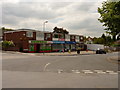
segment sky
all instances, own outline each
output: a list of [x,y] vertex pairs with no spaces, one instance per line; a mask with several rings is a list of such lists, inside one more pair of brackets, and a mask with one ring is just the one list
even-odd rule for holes
[[43,29],[43,24],[46,20],[49,23],[45,23],[45,31],[48,31],[52,32],[54,27],[64,28],[65,29],[69,31],[70,32],[68,33],[81,35],[95,37],[100,37],[105,31],[103,26],[102,25],[98,20],[98,19],[100,16],[96,9],[99,7],[101,7],[101,3],[106,0],[103,0],[63,0],[60,1],[56,0],[43,0],[45,1],[34,0],[34,2],[31,0],[8,0],[4,1],[0,4],[1,7],[0,12],[3,14],[0,16],[2,20],[2,24],[1,25],[7,28],[20,29],[22,28],[39,30],[42,31]]

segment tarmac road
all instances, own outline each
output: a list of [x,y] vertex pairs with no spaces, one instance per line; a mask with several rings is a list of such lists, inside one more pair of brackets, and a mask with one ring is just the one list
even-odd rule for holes
[[7,54],[3,54],[3,59],[2,63],[3,67],[2,66],[3,70],[14,71],[19,71],[30,72],[28,71],[36,72],[40,72],[45,70],[48,71],[56,71],[60,69],[65,70],[63,71],[68,71],[68,72],[72,70],[102,70],[106,71],[107,70],[117,71],[118,69],[118,65],[114,63],[109,62],[108,57],[115,56],[118,54],[116,53],[102,54],[98,55],[94,54],[90,55],[86,55],[70,56],[33,56],[29,55],[15,54],[5,53]]
[[95,54],[91,55],[86,55],[66,56],[43,56],[25,55],[17,53],[16,54],[8,53],[3,53],[2,67],[3,71],[3,87],[6,88],[117,88],[118,86],[118,72],[117,74],[118,68],[118,64],[109,62],[107,59],[108,57],[112,56],[116,56],[119,54],[117,53],[113,53],[98,55]]

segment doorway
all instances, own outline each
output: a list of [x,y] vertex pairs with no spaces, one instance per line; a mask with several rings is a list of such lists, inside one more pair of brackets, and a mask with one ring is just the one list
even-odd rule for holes
[[36,53],[39,53],[40,49],[40,44],[36,44]]

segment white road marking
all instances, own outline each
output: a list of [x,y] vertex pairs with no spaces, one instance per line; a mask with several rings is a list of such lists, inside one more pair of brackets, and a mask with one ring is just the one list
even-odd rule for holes
[[106,72],[109,73],[113,73],[115,71],[111,71],[107,70]]
[[107,70],[106,71],[100,70],[80,70],[82,71],[76,70],[71,70],[73,74],[74,73],[82,73],[80,72],[87,74],[91,74],[95,73],[102,74],[108,74],[106,73],[111,74],[118,74],[119,70],[118,72]]
[[76,71],[80,71],[78,70],[70,70],[74,72]]
[[50,64],[52,63],[47,63],[44,67],[43,71],[45,71],[45,70],[49,64]]
[[105,74],[107,72],[96,72],[100,74]]
[[90,74],[94,72],[86,71],[88,72],[85,72],[83,73]]
[[64,71],[59,69],[58,72],[59,74]]
[[73,72],[75,70],[70,70]]
[[73,73],[80,73],[79,70],[72,70]]
[[71,69],[72,73],[78,73],[79,74],[80,73],[79,70],[72,70]]

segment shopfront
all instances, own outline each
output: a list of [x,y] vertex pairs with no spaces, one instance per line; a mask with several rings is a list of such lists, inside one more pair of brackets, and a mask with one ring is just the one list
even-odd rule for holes
[[79,48],[80,46],[81,50],[86,50],[86,48],[87,48],[85,44],[81,42],[82,43],[78,42],[76,44],[76,48]]
[[72,51],[76,50],[76,42],[70,41],[65,41],[65,49],[68,50],[74,50]]
[[64,50],[65,46],[65,41],[53,41],[52,48],[53,51],[60,51]]
[[30,41],[29,42],[29,52],[39,53],[42,52],[51,52],[52,50],[52,43],[54,42],[50,41],[40,41],[32,40]]

